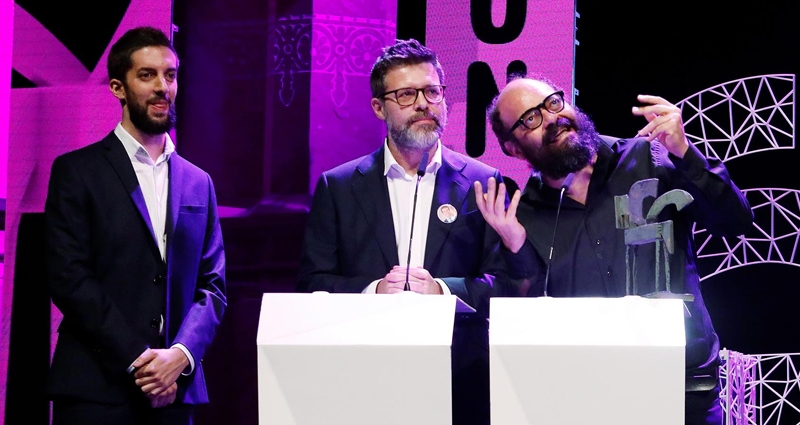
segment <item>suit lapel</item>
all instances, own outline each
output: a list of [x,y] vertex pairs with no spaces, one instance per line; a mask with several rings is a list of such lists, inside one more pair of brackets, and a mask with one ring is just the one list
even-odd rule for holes
[[167,258],[169,258],[169,253],[174,234],[180,209],[182,192],[179,188],[183,188],[184,176],[184,165],[181,158],[174,151],[170,156],[168,163],[169,169],[168,196],[168,205],[165,226],[165,231],[167,239]]
[[383,148],[368,157],[358,165],[356,169],[360,176],[356,177],[352,186],[354,198],[369,227],[374,229],[377,242],[387,262],[393,265],[399,264],[391,206],[386,179],[383,172],[384,166],[383,156],[384,152]]
[[103,140],[106,157],[122,182],[125,189],[130,196],[134,204],[150,234],[153,242],[152,246],[159,258],[158,246],[143,194],[131,162],[120,140],[112,133]]
[[[425,254],[424,265],[427,270],[434,270],[433,260],[437,257],[454,225],[467,213],[465,200],[471,186],[471,181],[461,172],[467,163],[442,145],[442,166],[437,172],[434,192],[429,219],[429,226]],[[458,213],[457,221],[453,223],[445,223],[439,220],[437,213],[439,207],[445,204],[452,204]]]

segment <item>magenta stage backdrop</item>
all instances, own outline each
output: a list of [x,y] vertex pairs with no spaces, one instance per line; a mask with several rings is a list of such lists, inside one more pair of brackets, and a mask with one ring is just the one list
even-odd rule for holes
[[[5,417],[11,310],[12,306],[15,256],[18,225],[23,213],[43,211],[51,162],[57,155],[101,139],[111,130],[122,117],[119,102],[108,92],[106,58],[111,44],[128,29],[140,25],[151,25],[170,32],[172,25],[172,0],[131,0],[95,66],[90,69],[76,57],[73,51],[34,16],[17,4],[7,9],[5,0],[0,9],[0,66],[10,57],[12,68],[36,87],[11,89],[10,106],[4,110],[2,99],[5,93],[0,90],[0,131],[4,118],[9,117],[7,174],[3,172],[3,179],[7,178],[5,249],[2,295],[2,331],[0,345],[0,419]],[[13,49],[10,56],[5,55],[8,46],[2,38],[7,28],[13,28]],[[53,308],[52,320],[55,325],[60,321],[60,314]],[[75,21],[75,25],[90,25],[86,22]],[[3,88],[10,87],[7,80]],[[5,26],[13,19],[13,25]]]
[[[170,31],[172,23],[172,0],[109,1],[105,9],[119,9],[97,21],[69,21],[84,32],[94,32],[105,23],[117,23],[110,31],[85,41],[102,43],[90,61],[75,51],[90,43],[63,38],[64,22],[51,26],[37,14],[37,2],[0,0],[0,70],[14,69],[14,77],[30,83],[23,88],[12,88],[7,79],[0,79],[0,196],[6,203],[3,284],[0,293],[0,419],[6,416],[15,254],[22,214],[43,212],[51,162],[57,155],[99,140],[109,132],[120,119],[120,104],[108,93],[105,63],[109,47],[125,30],[138,25],[151,25]],[[530,172],[523,162],[504,156],[486,124],[485,107],[505,84],[508,72],[528,70],[548,75],[572,97],[575,56],[575,1],[559,0],[549,1],[427,0],[426,44],[438,53],[446,74],[449,121],[442,141],[448,146],[499,168],[503,174],[523,185]],[[368,69],[383,44],[390,44],[396,35],[397,1],[383,0],[376,4],[365,0],[344,2],[314,1],[314,14],[305,17],[315,26],[317,46],[328,40],[333,49],[308,51],[315,61],[307,70],[295,70],[294,76],[312,71],[311,85],[315,94],[308,103],[315,113],[308,129],[310,187],[322,170],[375,149],[381,141],[381,123],[372,117],[368,101]],[[275,30],[298,27],[291,16],[277,22]],[[357,98],[365,99],[346,111],[337,103]],[[51,308],[51,329],[62,319],[58,310]],[[354,49],[340,52],[347,41]],[[333,125],[345,113],[346,123]],[[355,134],[361,134],[359,141],[348,141]],[[40,286],[44,292],[44,282],[30,282]]]
[[445,73],[448,119],[443,141],[448,147],[467,154],[493,166],[522,186],[526,183],[531,171],[524,162],[504,155],[486,122],[485,108],[506,82],[507,72],[512,71],[527,71],[545,75],[562,87],[570,100],[573,86],[575,58],[575,2],[571,0],[537,1],[499,1],[427,0],[427,12],[426,45],[437,52]]

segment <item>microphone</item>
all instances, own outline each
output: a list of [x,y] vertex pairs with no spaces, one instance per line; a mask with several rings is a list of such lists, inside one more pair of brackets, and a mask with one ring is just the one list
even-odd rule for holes
[[553,254],[556,233],[557,231],[558,221],[564,193],[568,190],[574,178],[574,173],[569,173],[566,177],[561,185],[559,199],[552,237],[547,265],[543,291],[544,296],[548,297],[547,291],[548,287],[549,277]]
[[411,257],[411,253],[413,238],[413,232],[415,219],[418,189],[420,180],[425,174],[429,156],[429,152],[425,151],[422,156],[417,171],[417,177],[413,201],[411,223],[408,252],[407,261],[406,279],[405,280],[404,291],[410,291],[409,278],[409,273]]

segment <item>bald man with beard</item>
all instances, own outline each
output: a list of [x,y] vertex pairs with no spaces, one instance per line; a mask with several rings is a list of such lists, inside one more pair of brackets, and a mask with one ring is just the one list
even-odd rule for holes
[[[692,294],[694,300],[685,304],[691,315],[686,321],[686,365],[687,383],[698,377],[717,377],[719,365],[719,341],[704,303],[696,264],[697,256],[692,230],[695,223],[717,237],[737,237],[752,225],[753,216],[749,203],[734,183],[720,160],[706,157],[686,138],[679,108],[658,96],[638,95],[641,106],[633,107],[632,114],[646,118],[647,123],[633,139],[615,139],[598,135],[591,119],[578,108],[568,103],[563,92],[546,78],[518,78],[509,82],[488,108],[489,121],[504,153],[530,163],[533,173],[522,192],[516,190],[506,208],[506,185],[490,180],[485,188],[479,181],[474,183],[477,204],[485,219],[500,235],[503,254],[512,276],[527,284],[514,286],[511,293],[498,295],[573,297],[620,297],[626,295],[626,247],[623,229],[616,229],[615,196],[627,195],[633,184],[644,179],[658,178],[658,196],[675,188],[688,192],[695,200],[681,210],[664,208],[657,221],[673,220],[675,252],[669,258],[671,292]],[[722,425],[718,380],[709,378],[707,387],[686,393],[686,424]],[[657,258],[654,249],[642,249],[637,252],[638,288],[655,288],[654,273]],[[558,213],[562,184],[570,173],[575,177],[565,193]],[[546,289],[544,285],[551,246],[553,251]],[[557,212],[559,228],[553,241]]]

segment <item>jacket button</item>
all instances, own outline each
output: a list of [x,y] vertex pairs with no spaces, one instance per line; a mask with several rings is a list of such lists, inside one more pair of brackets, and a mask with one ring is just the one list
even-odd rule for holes
[[150,325],[150,327],[154,329],[158,329],[160,324],[160,320],[158,319],[152,319]]
[[158,285],[164,283],[165,279],[164,277],[159,275],[159,276],[154,277],[153,282],[154,284]]

